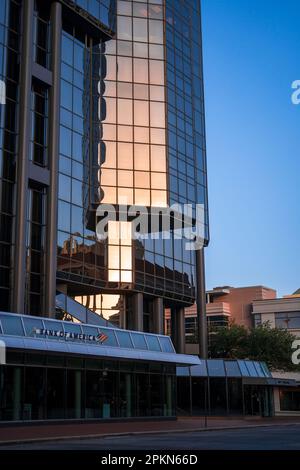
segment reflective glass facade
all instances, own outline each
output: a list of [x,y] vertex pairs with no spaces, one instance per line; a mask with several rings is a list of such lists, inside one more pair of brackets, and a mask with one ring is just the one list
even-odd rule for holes
[[62,43],[59,199],[58,218],[58,279],[68,284],[68,293],[95,311],[109,318],[130,309],[130,298],[126,307],[121,296],[125,290],[141,292],[150,297],[154,295],[164,297],[166,305],[175,302],[192,303],[195,298],[195,284],[196,280],[194,252],[185,250],[185,241],[177,240],[171,232],[171,239],[158,238],[131,242],[110,236],[106,242],[96,241],[96,209],[99,204],[128,205],[134,204],[155,208],[166,207],[173,203],[207,204],[201,45],[200,8],[197,2],[178,2],[181,8],[175,12],[173,3],[161,0],[138,2],[118,0],[116,4],[116,38],[98,43],[75,27],[63,26]]
[[164,36],[163,6],[144,3],[135,3],[119,1],[117,11],[117,39],[103,44],[102,65],[103,91],[101,95],[101,120],[103,130],[101,164],[101,186],[104,192],[102,203],[165,207],[167,205],[166,148],[165,121],[166,117],[165,108]]
[[[202,203],[206,206],[205,235],[208,244],[204,115],[201,50],[200,1],[183,1],[173,2],[166,0],[133,1],[129,0],[30,0],[26,2],[8,0],[1,2],[2,46],[2,75],[6,83],[6,105],[1,105],[2,148],[1,187],[4,195],[1,199],[0,282],[0,309],[17,312],[56,316],[56,290],[80,302],[87,308],[120,326],[162,332],[164,308],[181,309],[195,301],[197,280],[195,252],[185,249],[186,240],[177,239],[172,228],[166,239],[161,227],[146,239],[132,240],[132,221],[110,221],[107,226],[108,238],[102,241],[97,236],[96,229],[100,219],[96,215],[97,208],[109,203],[119,210],[119,205],[142,205],[148,210],[164,210],[174,203],[191,204]],[[23,112],[19,114],[17,103],[20,98]],[[19,71],[20,44],[23,60]],[[14,183],[17,179],[18,185],[14,194]],[[15,214],[19,223],[13,223]],[[23,35],[20,43],[20,29]]]
[[19,81],[20,63],[19,59],[21,35],[20,30],[20,16],[21,12],[20,1],[2,0],[0,4],[0,79],[6,88],[6,94],[2,87],[0,92],[5,98],[5,105],[1,99],[0,110],[0,190],[1,194],[0,201],[0,310],[10,310],[13,293],[13,282],[14,272],[13,268],[14,238],[14,228],[16,211],[15,202],[15,192],[18,130],[18,124],[17,120],[19,99]]
[[102,26],[106,26],[109,30],[114,31],[115,29],[115,10],[116,6],[115,5],[117,0],[70,0],[72,1],[67,0],[63,0],[63,2],[70,5],[74,4],[83,10],[96,19],[101,22]]

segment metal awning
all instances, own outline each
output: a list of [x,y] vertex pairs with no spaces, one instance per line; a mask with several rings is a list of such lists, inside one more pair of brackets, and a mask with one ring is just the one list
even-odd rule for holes
[[33,351],[57,353],[64,353],[89,357],[91,356],[104,358],[130,360],[151,361],[163,363],[172,363],[181,366],[200,365],[200,359],[196,356],[182,354],[147,351],[143,351],[135,349],[117,348],[100,345],[98,346],[82,344],[62,342],[63,341],[37,339],[33,338],[23,338],[11,336],[0,335],[0,340],[4,341],[7,348]]
[[198,377],[200,378],[204,377],[223,378],[242,378],[244,384],[256,384],[269,385],[273,379],[271,373],[265,363],[256,361],[246,360],[222,359],[209,359],[205,360],[202,360],[200,365],[189,367],[177,367],[177,375],[183,377],[190,376],[194,378]]
[[120,329],[116,328],[57,320],[46,318],[0,312],[0,340],[4,341],[7,348],[21,350],[71,354],[89,357],[97,357],[130,360],[151,361],[163,363],[172,363],[179,366],[201,365],[200,359],[196,356],[181,354],[176,353],[170,337],[166,336]]

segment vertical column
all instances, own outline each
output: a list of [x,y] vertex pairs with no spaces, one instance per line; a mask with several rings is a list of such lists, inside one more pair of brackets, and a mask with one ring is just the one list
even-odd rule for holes
[[178,335],[177,343],[178,353],[184,354],[185,352],[185,312],[184,308],[178,308],[177,313],[177,337]]
[[20,367],[16,367],[14,368],[13,377],[13,421],[17,421],[21,419],[21,369]]
[[[119,324],[120,328],[126,329],[127,328],[126,321],[127,320],[126,317],[127,306],[126,303],[126,295],[122,295],[122,303],[123,307],[124,308],[120,309],[120,313]],[[120,299],[121,301],[121,296]]]
[[206,359],[208,354],[207,345],[207,329],[206,306],[205,274],[204,253],[204,248],[195,252],[196,258],[196,277],[197,281],[196,288],[197,293],[196,294],[197,312],[198,334],[199,347],[199,351],[201,358]]
[[32,70],[33,34],[33,22],[34,0],[24,0],[22,14],[22,42],[20,76],[20,94],[19,117],[19,149],[17,167],[17,201],[16,224],[15,262],[14,281],[15,286],[13,307],[15,312],[20,313],[24,313],[25,299],[26,258],[26,213],[28,193],[28,161],[30,137],[30,114],[31,92]]
[[133,297],[133,318],[134,330],[139,331],[143,331],[143,294],[141,293],[135,293]]
[[132,405],[131,396],[132,392],[131,385],[131,376],[130,374],[126,374],[126,417],[131,417],[132,415]]
[[158,297],[153,300],[152,318],[153,320],[153,333],[159,334],[163,334],[164,332],[164,313],[163,298],[159,297]]
[[75,417],[76,419],[80,419],[81,417],[81,394],[82,396],[81,389],[81,371],[75,371]]
[[171,311],[171,336],[177,353],[185,354],[185,313],[184,308],[172,308]]
[[177,352],[177,319],[176,310],[175,308],[171,308],[171,338],[173,343],[176,350]]
[[46,299],[45,306],[46,314],[51,317],[55,316],[56,277],[57,259],[56,260],[57,244],[57,215],[58,193],[58,167],[59,145],[60,87],[61,47],[62,21],[62,8],[60,3],[54,2],[51,6],[51,48],[52,60],[51,65],[53,81],[50,92],[49,115],[49,160],[50,182],[48,198],[47,221],[47,241],[46,282]]
[[166,402],[167,400],[166,407],[166,416],[172,416],[173,414],[173,404],[172,395],[173,397],[172,390],[172,377],[168,376],[166,378]]

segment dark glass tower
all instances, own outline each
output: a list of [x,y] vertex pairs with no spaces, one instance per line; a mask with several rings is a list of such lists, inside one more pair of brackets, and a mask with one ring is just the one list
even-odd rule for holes
[[112,0],[63,0],[59,1],[8,0],[1,2],[0,17],[3,33],[1,37],[1,77],[7,85],[7,104],[1,105],[1,175],[0,310],[53,317],[57,315],[56,294],[61,292],[121,327],[162,333],[164,328],[164,309],[171,309],[173,339],[179,352],[184,352],[184,307],[190,305],[197,299],[200,313],[204,298],[203,253],[185,250],[185,240],[176,239],[172,230],[170,239],[156,238],[131,240],[132,221],[109,221],[108,226],[108,240],[102,241],[97,238],[97,208],[104,204],[112,204],[119,214],[120,206],[140,205],[159,211],[173,204],[191,204],[195,215],[195,204],[204,204],[206,217],[203,222],[204,244],[208,244],[208,226],[200,5],[199,0],[160,0],[138,1]]

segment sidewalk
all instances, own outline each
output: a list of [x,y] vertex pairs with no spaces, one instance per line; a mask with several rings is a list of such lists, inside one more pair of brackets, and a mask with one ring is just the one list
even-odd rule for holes
[[102,437],[138,434],[154,434],[180,432],[207,431],[213,430],[232,429],[279,425],[293,425],[300,424],[300,417],[253,418],[239,418],[209,417],[207,421],[207,428],[205,428],[205,422],[203,417],[181,417],[174,421],[151,421],[98,423],[72,423],[50,424],[7,426],[0,427],[0,445],[3,444],[21,442],[32,442],[78,438],[84,439],[94,437]]

